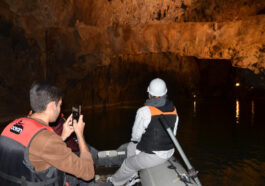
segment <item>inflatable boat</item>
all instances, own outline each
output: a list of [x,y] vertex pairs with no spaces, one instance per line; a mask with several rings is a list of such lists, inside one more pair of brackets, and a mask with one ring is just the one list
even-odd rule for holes
[[[140,181],[141,183],[137,185],[146,186],[197,186],[201,185],[195,182],[193,177],[192,177],[175,157],[171,157],[169,160],[164,163],[154,167],[146,169],[140,171]],[[126,149],[128,144],[124,144],[121,146],[116,150],[102,151],[98,152],[98,156],[100,160],[99,166],[112,167],[113,165],[120,166],[123,161],[126,157]]]
[[189,175],[182,165],[177,161],[175,157],[173,157],[164,163],[155,167],[150,168],[146,169],[140,171],[140,175],[141,185],[144,186],[193,186],[197,185],[194,181],[192,177],[189,176]]

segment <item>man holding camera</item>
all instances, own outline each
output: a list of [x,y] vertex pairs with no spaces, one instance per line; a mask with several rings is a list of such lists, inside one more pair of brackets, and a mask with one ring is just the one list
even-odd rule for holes
[[[47,82],[35,82],[30,89],[30,104],[34,113],[29,117],[19,118],[10,123],[3,131],[0,137],[0,181],[1,185],[25,185],[29,186],[48,185],[62,185],[67,184],[65,181],[65,173],[70,174],[87,181],[92,179],[94,176],[94,169],[92,157],[86,145],[83,133],[85,125],[83,121],[83,115],[80,115],[78,122],[75,119],[72,126],[72,116],[70,115],[65,122],[63,128],[62,135],[60,136],[55,133],[49,125],[50,122],[55,122],[61,110],[62,98],[62,91],[56,86]],[[80,151],[80,158],[70,150],[63,141],[75,132],[78,140]]]

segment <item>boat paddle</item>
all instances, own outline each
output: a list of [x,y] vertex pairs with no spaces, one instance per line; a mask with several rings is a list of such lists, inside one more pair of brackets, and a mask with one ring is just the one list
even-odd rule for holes
[[180,154],[188,169],[189,174],[194,178],[194,180],[198,186],[201,186],[201,184],[197,175],[198,172],[196,171],[195,170],[190,163],[180,145],[172,131],[168,124],[168,122],[164,115],[162,113],[160,116],[161,125],[162,124],[168,133],[175,146]]

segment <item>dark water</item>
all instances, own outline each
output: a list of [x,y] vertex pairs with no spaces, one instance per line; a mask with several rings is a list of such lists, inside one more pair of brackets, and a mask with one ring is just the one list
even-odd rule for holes
[[[176,103],[180,118],[177,138],[190,161],[193,166],[200,171],[199,178],[203,185],[232,185],[240,185],[244,186],[265,185],[265,123],[263,117],[265,114],[264,108],[265,104],[265,100],[236,100],[232,101],[218,100],[207,100],[203,101],[189,101],[181,103]],[[103,150],[116,148],[121,144],[126,142],[130,139],[131,129],[137,108],[137,106],[122,107],[96,111],[88,110],[84,111],[86,123],[86,136],[87,142],[99,149]]]
[[[265,113],[264,108],[265,104],[265,100],[232,100],[209,99],[202,101],[195,101],[175,102],[180,118],[177,134],[177,138],[194,168],[200,171],[199,178],[203,185],[210,186],[214,185],[227,186],[260,186],[265,185],[265,124],[264,119]],[[85,136],[88,143],[100,150],[115,149],[120,145],[130,140],[131,130],[137,108],[142,105],[141,103],[131,106],[123,106],[104,109],[93,109],[82,110],[85,116],[86,126]]]

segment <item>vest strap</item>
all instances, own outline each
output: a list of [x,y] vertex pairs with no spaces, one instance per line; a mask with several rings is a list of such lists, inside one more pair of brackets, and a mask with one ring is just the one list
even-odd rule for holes
[[15,183],[20,184],[22,183],[22,180],[14,176],[8,175],[4,173],[1,171],[0,172],[0,177],[1,177],[7,180]]
[[163,112],[157,108],[153,106],[148,106],[149,109],[151,113],[151,116],[159,115],[163,114],[164,115],[176,115],[177,113],[176,108],[173,108],[175,109],[171,112]]
[[11,182],[19,184],[23,186],[43,186],[48,185],[54,183],[58,180],[58,177],[57,176],[53,178],[43,181],[39,182],[30,182],[25,180],[25,177],[20,178],[10,175],[8,175],[4,173],[1,170],[0,173],[0,177],[1,177]]

